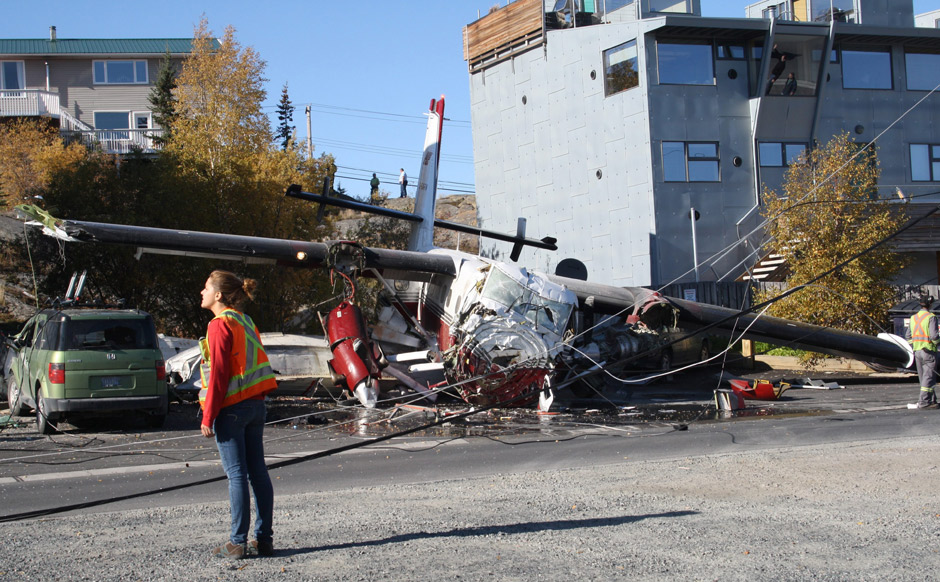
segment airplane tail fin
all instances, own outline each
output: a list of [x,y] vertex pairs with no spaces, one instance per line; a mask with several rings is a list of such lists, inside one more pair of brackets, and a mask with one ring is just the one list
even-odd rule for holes
[[427,130],[423,152],[416,196],[414,213],[425,219],[414,225],[409,241],[408,250],[417,251],[427,251],[435,247],[433,241],[436,197],[444,108],[444,95],[438,100],[432,100],[429,109]]

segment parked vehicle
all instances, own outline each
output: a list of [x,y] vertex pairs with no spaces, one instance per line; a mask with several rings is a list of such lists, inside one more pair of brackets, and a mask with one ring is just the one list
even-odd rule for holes
[[12,353],[6,375],[8,404],[12,415],[22,415],[30,409],[35,411],[39,432],[50,434],[61,419],[110,413],[138,412],[145,414],[149,425],[156,428],[162,426],[168,411],[167,385],[164,359],[160,351],[154,324],[150,314],[137,310],[67,308],[42,310],[31,318],[17,335],[7,342]]

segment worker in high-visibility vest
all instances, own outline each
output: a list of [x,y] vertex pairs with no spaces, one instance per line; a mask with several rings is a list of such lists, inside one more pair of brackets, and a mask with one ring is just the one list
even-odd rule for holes
[[936,382],[937,347],[940,336],[938,329],[937,317],[928,310],[932,300],[928,297],[920,300],[920,310],[910,318],[908,330],[908,338],[914,351],[914,357],[920,383],[920,395],[917,403],[907,405],[911,410],[936,406],[935,386]]
[[[266,415],[265,395],[277,387],[275,376],[261,342],[257,327],[241,309],[251,298],[257,283],[252,279],[240,279],[230,272],[217,270],[211,273],[202,292],[201,307],[210,310],[216,316],[210,321],[206,338],[200,342],[203,352],[203,362],[200,370],[202,386],[198,399],[204,411],[200,429],[205,437],[215,437],[223,467],[228,478],[231,516],[231,531],[229,541],[211,551],[218,557],[240,559],[248,556],[249,548],[261,555],[273,555],[273,488],[264,459],[263,432]],[[254,539],[247,539],[251,516],[249,484],[256,501],[256,513]]]

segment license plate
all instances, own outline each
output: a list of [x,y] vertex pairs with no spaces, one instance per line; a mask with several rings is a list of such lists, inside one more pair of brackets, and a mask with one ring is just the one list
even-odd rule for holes
[[102,388],[112,388],[121,386],[121,377],[117,376],[111,376],[107,377],[101,377],[101,384]]

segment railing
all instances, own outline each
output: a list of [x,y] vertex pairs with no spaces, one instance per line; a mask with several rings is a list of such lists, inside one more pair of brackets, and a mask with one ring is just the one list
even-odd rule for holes
[[25,90],[0,90],[0,116],[58,116],[60,111],[58,94],[42,90]]
[[154,142],[153,137],[162,135],[163,129],[121,129],[117,130],[100,130],[63,132],[63,137],[69,142],[78,141],[87,147],[98,148],[104,152],[114,154],[127,154],[137,150],[147,153],[152,153],[159,149],[159,145]]
[[81,131],[94,131],[92,127],[79,120],[63,109],[60,112],[60,132]]

